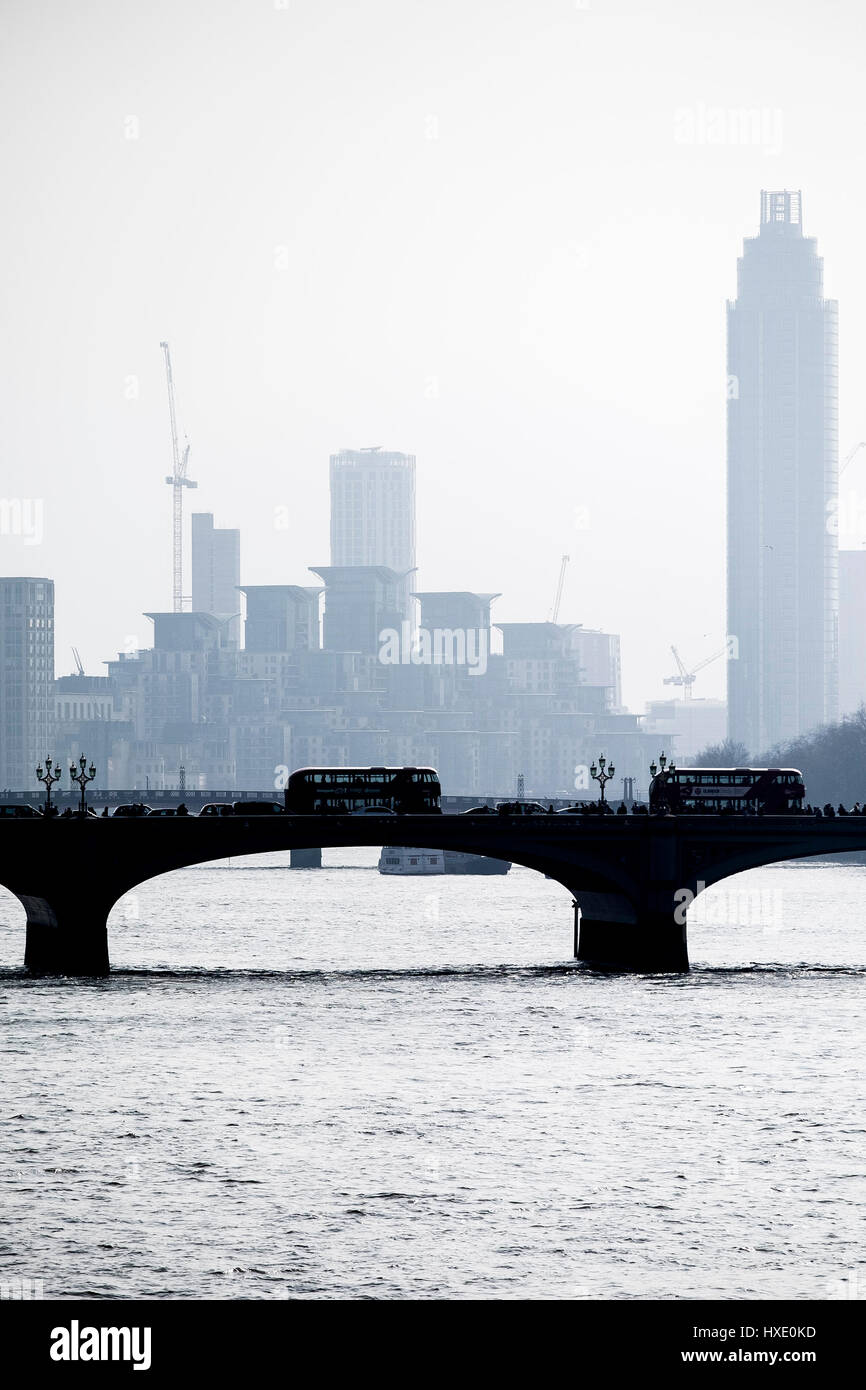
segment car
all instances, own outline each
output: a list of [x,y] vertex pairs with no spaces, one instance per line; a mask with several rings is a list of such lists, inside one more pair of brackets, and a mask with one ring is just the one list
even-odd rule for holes
[[0,817],[9,818],[41,818],[42,814],[39,810],[28,804],[0,804]]
[[461,812],[462,815],[478,815],[495,814],[494,808],[487,805],[478,805],[480,806],[471,807]]
[[151,810],[151,815],[155,817],[175,817],[178,813],[176,809],[172,807],[159,807]]
[[205,817],[230,816],[234,815],[234,809],[231,803],[225,803],[219,802],[205,804],[198,813],[199,817]]
[[496,810],[499,815],[518,815],[525,816],[529,815],[548,814],[546,808],[536,801],[507,801],[497,803]]
[[246,816],[257,815],[279,815],[284,814],[284,808],[280,803],[268,801],[237,801],[232,803],[233,814]]
[[352,812],[350,814],[358,816],[370,815],[383,816],[394,816],[397,814],[392,809],[378,806],[363,806]]
[[581,815],[586,813],[585,805],[577,804],[562,808],[554,813],[558,815]]
[[147,816],[152,813],[150,806],[143,803],[120,803],[113,810],[112,815],[116,817],[138,817]]

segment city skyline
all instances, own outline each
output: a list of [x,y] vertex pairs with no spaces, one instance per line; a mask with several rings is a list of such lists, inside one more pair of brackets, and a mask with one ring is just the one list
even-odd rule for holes
[[[215,527],[213,514],[193,512],[186,522],[191,542],[191,556],[186,567],[191,573],[191,596],[185,602],[186,612],[208,613],[217,618],[222,629],[220,644],[230,648],[243,643],[241,632],[240,594],[259,596],[255,608],[247,614],[246,641],[250,650],[265,651],[264,634],[283,633],[277,645],[280,649],[293,647],[299,632],[294,619],[281,617],[267,596],[292,592],[301,596],[305,613],[314,599],[313,615],[317,609],[320,617],[310,620],[315,624],[316,644],[322,636],[324,649],[339,650],[358,647],[351,635],[356,619],[352,612],[351,588],[364,571],[350,568],[307,566],[308,572],[332,585],[340,573],[346,576],[346,595],[349,602],[342,624],[344,632],[334,627],[318,597],[325,590],[314,585],[298,586],[276,583],[253,585],[240,582],[240,529]],[[384,451],[378,446],[359,450],[342,450],[339,454],[330,456],[331,554],[371,559],[376,555],[388,555],[401,565],[414,558],[415,517],[414,512],[415,476],[415,457],[409,455]],[[688,747],[692,752],[721,737],[720,704],[711,698],[698,699],[698,708],[689,700],[676,711],[675,703],[669,698],[646,701],[646,730],[663,740],[673,735],[679,738],[677,749]],[[785,201],[784,215],[779,217],[789,231],[791,205],[796,208],[794,231],[799,234],[800,194],[775,194],[762,192],[763,226],[770,219],[766,211],[774,200]],[[611,707],[627,710],[629,706],[621,704],[619,638],[617,634],[616,675],[611,684]],[[397,606],[385,607],[380,617],[387,629],[393,624],[399,627],[405,614],[401,601]],[[505,606],[493,626],[502,633],[519,628],[508,610],[507,594]],[[410,570],[387,571],[409,591],[417,580],[418,572],[414,564]],[[855,631],[857,594],[849,584],[846,634]],[[120,655],[130,656],[137,652],[151,650],[146,638],[133,644],[128,640]],[[738,544],[741,519],[733,510],[729,520],[734,547]],[[787,730],[788,737],[816,726],[811,720],[801,725],[792,720]],[[746,745],[762,750],[781,740],[780,736]],[[817,515],[822,519],[830,504],[823,494],[817,504]],[[144,616],[165,621],[167,614],[160,609],[148,611],[142,608]],[[747,613],[752,575],[744,569]],[[101,664],[110,669],[117,666],[114,656],[104,655]],[[708,731],[703,743],[695,742],[694,731],[701,728]],[[745,669],[745,662],[731,663],[729,669],[738,674]],[[442,597],[453,600],[459,591],[453,589],[442,592]],[[583,622],[575,626],[590,635],[592,630]],[[366,650],[373,651],[372,637],[361,646]],[[528,626],[541,624],[545,620],[538,615]],[[847,691],[852,689],[851,672],[847,671]],[[735,638],[734,649],[739,658],[740,638]],[[57,663],[56,676],[63,676],[62,662]],[[347,543],[350,535],[355,536],[355,550]],[[735,727],[730,731],[736,739],[741,731]],[[351,487],[346,487],[345,474],[351,477]],[[404,479],[408,479],[408,491],[403,495]],[[307,646],[309,638],[301,638],[300,645]],[[237,604],[230,599],[233,591],[237,596]],[[807,252],[813,242],[803,244]],[[778,521],[770,517],[771,524],[778,526]],[[852,646],[852,660],[858,655]],[[330,639],[328,633],[329,621],[332,629]],[[819,382],[819,396],[824,389]],[[826,334],[822,327],[818,337]],[[862,661],[859,657],[858,676]]]
[[[866,435],[857,386],[866,371],[866,284],[860,244],[859,192],[845,172],[856,165],[858,24],[842,10],[823,17],[796,7],[732,5],[714,40],[714,73],[688,4],[571,6],[550,0],[533,8],[443,6],[440,23],[416,51],[413,18],[399,5],[373,3],[365,17],[339,12],[344,47],[332,52],[333,6],[287,7],[240,20],[192,3],[173,19],[153,14],[127,45],[106,6],[91,7],[105,37],[99,58],[65,13],[17,17],[20,51],[3,90],[10,132],[25,109],[34,160],[30,173],[11,137],[1,151],[8,185],[40,186],[4,229],[8,329],[0,360],[6,391],[4,496],[44,501],[44,539],[36,552],[14,533],[3,536],[4,570],[53,574],[58,584],[58,654],[78,646],[88,670],[142,629],[136,586],[170,604],[170,454],[161,340],[172,342],[179,422],[191,443],[198,507],[245,534],[247,582],[308,582],[300,552],[328,557],[327,490],[320,463],[343,444],[385,442],[416,455],[423,587],[444,589],[455,569],[451,551],[468,557],[463,586],[522,594],[521,621],[549,611],[561,554],[571,553],[562,615],[622,634],[625,698],[633,709],[664,695],[672,642],[694,664],[724,640],[724,301],[734,295],[734,266],[761,187],[803,188],[828,268],[827,296],[841,300],[840,449]],[[604,73],[626,65],[633,76],[610,110]],[[695,693],[722,695],[725,673],[717,665],[700,674]],[[666,551],[659,538],[686,527],[701,543]],[[781,23],[786,30],[786,65],[766,69]],[[845,476],[855,495],[866,495],[862,456]],[[52,72],[51,100],[32,105],[46,71]],[[831,41],[834,77],[813,55]],[[539,94],[528,110],[513,94],[525,85]],[[228,151],[234,182],[227,186],[218,152]]]
[[0,1283],[27,1367],[81,1362],[210,1380],[284,1354],[286,1319],[361,1304],[559,1303],[600,1328],[619,1366],[850,1364],[864,1295],[862,1152],[866,851],[866,193],[861,182],[866,26],[854,0],[728,0],[724,6],[681,0],[102,0],[5,0],[0,55],[0,295],[0,932],[7,1134]]
[[[211,514],[192,514],[193,565],[200,575],[195,589],[211,608],[145,612],[153,627],[152,640],[108,659],[106,677],[79,673],[52,680],[48,662],[40,663],[38,695],[55,713],[47,740],[60,767],[88,745],[103,788],[167,789],[180,782],[190,791],[224,784],[256,792],[278,787],[284,771],[315,763],[437,766],[449,792],[461,795],[509,794],[521,779],[534,794],[568,798],[589,791],[589,769],[599,739],[628,770],[629,786],[648,783],[650,762],[659,750],[671,751],[670,729],[641,730],[638,718],[621,707],[620,638],[578,624],[498,622],[499,643],[492,643],[491,602],[501,595],[457,590],[410,593],[420,612],[420,627],[406,615],[406,573],[380,564],[310,566],[322,585],[238,585],[235,592],[246,596],[246,613],[236,635],[221,607],[232,609],[231,592],[213,582],[237,566],[239,533],[214,531]],[[396,456],[396,467],[363,458],[348,493],[338,485],[330,495],[336,535],[348,524],[365,542],[355,554],[409,556],[415,531],[413,461]],[[0,697],[20,704],[16,674],[4,668],[0,675]],[[26,619],[13,624],[1,613],[6,632],[29,640]],[[36,773],[22,764],[15,776],[25,794]],[[53,588],[48,622],[41,625],[53,629]]]

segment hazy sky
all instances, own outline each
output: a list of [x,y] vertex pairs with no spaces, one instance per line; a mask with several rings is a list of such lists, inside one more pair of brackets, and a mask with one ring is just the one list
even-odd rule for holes
[[[0,534],[0,573],[46,574],[57,581],[57,673],[71,670],[74,643],[92,672],[132,640],[150,646],[152,628],[142,611],[171,607],[170,443],[160,338],[171,341],[181,426],[191,439],[189,504],[241,529],[244,582],[313,582],[306,565],[328,563],[328,453],[374,443],[417,454],[420,586],[503,591],[493,611],[503,621],[547,618],[563,552],[572,555],[560,618],[622,633],[624,696],[633,708],[670,693],[671,641],[693,662],[724,645],[724,300],[734,294],[742,236],[756,233],[760,188],[803,188],[806,227],[825,259],[825,293],[840,300],[841,454],[866,435],[863,10],[855,3],[528,0],[168,0],[2,1],[0,176],[2,180],[2,497],[44,500],[44,540]],[[851,545],[866,538],[866,449],[846,475]],[[721,661],[697,677],[695,694],[722,694]],[[760,113],[743,131],[740,111]]]

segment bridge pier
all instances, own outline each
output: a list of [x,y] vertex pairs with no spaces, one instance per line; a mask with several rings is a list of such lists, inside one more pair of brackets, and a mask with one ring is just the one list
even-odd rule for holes
[[578,911],[576,907],[576,959],[602,967],[646,973],[686,973],[689,969],[686,928],[675,923],[670,915],[643,913],[635,923],[622,923],[581,917],[577,923]]
[[294,869],[307,868],[322,868],[322,848],[312,848],[302,849],[293,847],[290,851],[290,868]]
[[84,899],[53,892],[50,900],[18,893],[27,915],[25,958],[25,969],[37,975],[104,976],[110,971],[108,948],[107,917],[113,902],[105,905],[87,894]]
[[648,890],[636,905],[617,892],[582,891],[574,889],[574,955],[576,959],[605,968],[651,973],[680,973],[689,971],[686,925],[683,912],[679,910],[673,891]]

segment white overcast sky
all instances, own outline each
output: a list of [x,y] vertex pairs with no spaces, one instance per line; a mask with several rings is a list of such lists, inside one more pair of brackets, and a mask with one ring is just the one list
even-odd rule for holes
[[[741,239],[757,231],[760,188],[803,188],[806,226],[825,258],[825,293],[840,300],[841,454],[866,435],[866,306],[863,11],[857,2],[578,0],[109,0],[3,0],[0,74],[2,497],[44,499],[44,542],[0,535],[0,572],[50,575],[57,581],[57,673],[72,670],[72,643],[93,673],[133,637],[149,646],[152,629],[142,612],[171,607],[170,447],[160,338],[171,341],[181,426],[191,439],[189,504],[241,529],[245,582],[313,582],[305,567],[328,562],[328,453],[375,443],[417,454],[420,587],[502,591],[493,612],[503,621],[547,618],[563,552],[572,555],[560,618],[622,633],[624,695],[633,708],[670,694],[671,641],[691,663],[724,645],[724,301],[734,294]],[[719,109],[764,111],[758,142],[713,142]],[[848,472],[850,514],[866,513],[866,450]],[[699,675],[695,694],[722,695],[723,662]]]

